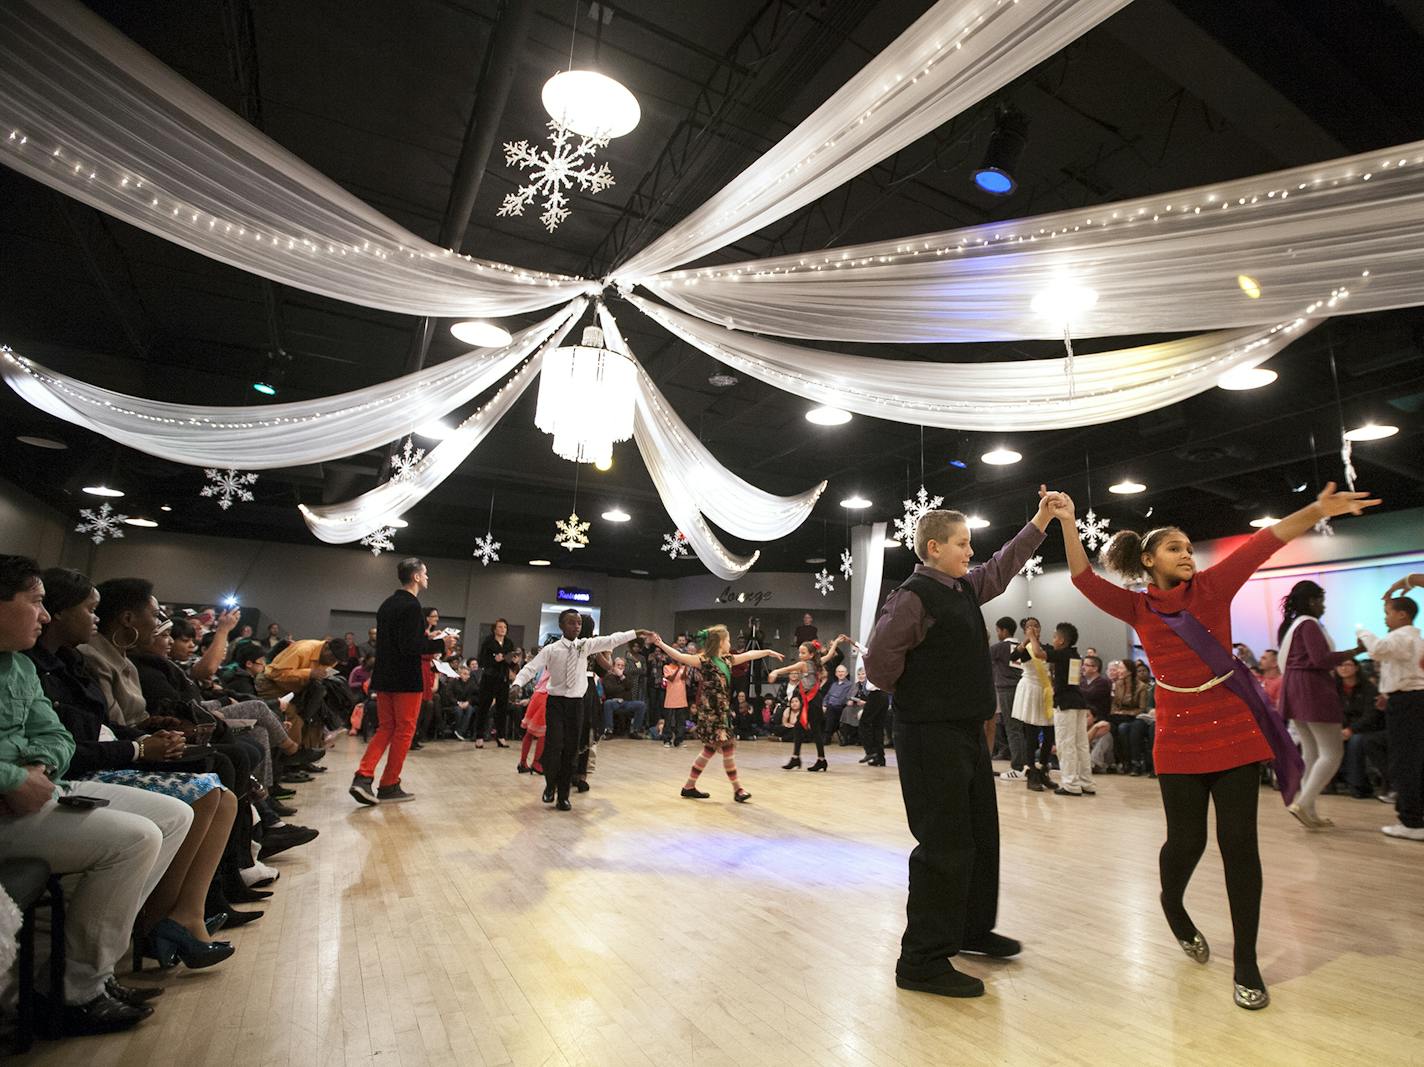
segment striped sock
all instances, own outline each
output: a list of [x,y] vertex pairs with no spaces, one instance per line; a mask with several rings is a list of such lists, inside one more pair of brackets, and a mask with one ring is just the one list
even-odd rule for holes
[[695,788],[698,780],[710,759],[715,753],[715,749],[709,745],[704,745],[702,750],[695,759],[691,769],[689,777],[684,788],[689,789]]

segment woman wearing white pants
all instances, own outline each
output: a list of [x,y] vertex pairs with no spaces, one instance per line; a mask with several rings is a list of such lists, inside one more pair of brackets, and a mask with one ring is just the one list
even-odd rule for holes
[[1283,670],[1280,701],[1283,717],[1295,721],[1306,767],[1299,795],[1288,809],[1307,829],[1318,830],[1334,826],[1332,821],[1316,813],[1316,800],[1338,772],[1343,753],[1343,706],[1333,676],[1334,667],[1364,651],[1361,646],[1337,653],[1319,620],[1325,609],[1325,592],[1317,583],[1307,580],[1297,582],[1282,601],[1282,621],[1278,634],[1280,645],[1278,660]]

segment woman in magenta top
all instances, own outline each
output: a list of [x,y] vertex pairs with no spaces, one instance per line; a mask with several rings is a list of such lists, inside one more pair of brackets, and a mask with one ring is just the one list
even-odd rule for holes
[[1273,756],[1249,709],[1154,611],[1170,614],[1186,610],[1228,651],[1233,647],[1229,604],[1250,575],[1286,542],[1312,528],[1322,518],[1358,513],[1379,503],[1363,493],[1338,493],[1330,482],[1314,503],[1252,536],[1217,564],[1198,573],[1189,537],[1177,527],[1156,528],[1143,537],[1129,530],[1117,533],[1102,552],[1105,565],[1129,581],[1147,583],[1142,593],[1115,585],[1095,574],[1079,538],[1071,500],[1066,498],[1054,513],[1060,522],[1073,583],[1094,605],[1134,627],[1157,679],[1154,760],[1167,821],[1167,838],[1159,857],[1162,908],[1175,937],[1188,957],[1206,963],[1210,949],[1183,906],[1185,890],[1206,845],[1208,807],[1214,803],[1234,935],[1234,1001],[1249,1010],[1264,1008],[1270,1000],[1256,960],[1262,878],[1255,830],[1259,782],[1256,764]]
[[1325,591],[1315,581],[1303,580],[1295,584],[1281,603],[1282,619],[1278,632],[1279,662],[1283,673],[1277,703],[1285,718],[1296,720],[1305,766],[1300,793],[1288,809],[1307,829],[1318,830],[1333,826],[1333,821],[1318,815],[1314,803],[1338,771],[1343,755],[1343,711],[1334,673],[1336,667],[1364,651],[1363,644],[1344,651],[1335,651],[1328,635],[1319,621],[1325,610]]

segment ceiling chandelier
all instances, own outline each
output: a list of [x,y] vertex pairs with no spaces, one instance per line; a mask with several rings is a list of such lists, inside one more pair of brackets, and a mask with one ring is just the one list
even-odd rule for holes
[[559,457],[580,463],[610,463],[613,443],[630,439],[633,429],[636,377],[636,366],[628,355],[605,348],[602,329],[592,325],[584,330],[581,345],[557,348],[545,355],[541,371],[535,418],[536,427],[553,436],[553,450]]

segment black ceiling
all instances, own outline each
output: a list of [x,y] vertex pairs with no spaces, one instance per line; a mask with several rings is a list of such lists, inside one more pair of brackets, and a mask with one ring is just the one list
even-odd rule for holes
[[[1144,195],[1424,138],[1424,1],[1358,0],[1344,19],[1333,0],[1138,0],[1063,51],[853,182],[715,256],[716,262],[885,238]],[[862,418],[829,430],[804,422],[805,402],[750,379],[722,389],[707,382],[721,367],[615,300],[629,342],[685,421],[732,470],[773,493],[792,493],[825,477],[831,487],[804,528],[763,550],[762,569],[811,569],[807,557],[835,557],[846,542],[847,513],[838,502],[856,490],[876,503],[858,518],[890,519],[923,473],[931,491],[994,522],[978,539],[994,545],[1028,515],[1038,480],[1067,489],[1121,526],[1156,508],[1203,538],[1241,532],[1255,514],[1288,511],[1339,469],[1339,425],[1374,418],[1401,426],[1399,436],[1355,449],[1361,482],[1396,507],[1424,505],[1418,408],[1424,403],[1424,314],[1417,310],[1336,318],[1273,361],[1281,380],[1255,393],[1208,392],[1169,409],[1100,427],[1016,435],[954,433]],[[541,85],[566,62],[577,5],[579,65],[596,64],[632,88],[644,109],[641,125],[603,151],[618,184],[597,196],[574,196],[572,216],[550,237],[536,219],[495,217],[517,177],[496,150],[483,179],[462,250],[536,269],[597,275],[688,213],[790,129],[929,7],[929,0],[617,0],[606,23],[585,0],[541,0],[498,133],[500,143],[542,133]],[[4,244],[0,341],[101,386],[175,402],[249,403],[276,347],[291,356],[278,400],[347,391],[403,372],[421,321],[273,286],[104,216],[7,170],[0,170],[0,231]],[[306,0],[161,0],[137,6],[115,0],[91,5],[119,29],[328,176],[421,236],[436,240],[500,6],[495,0]],[[571,555],[553,545],[553,523],[573,506],[574,473],[534,427],[532,389],[457,474],[409,514],[399,550],[458,558],[485,529],[491,501],[504,562],[540,557],[604,572],[648,569],[655,577],[699,572],[697,561],[670,562],[657,548],[671,527],[632,443],[617,447],[612,471],[579,473],[578,511],[594,520],[591,547]],[[0,397],[0,470],[68,515],[94,502],[77,491],[90,478],[115,477],[129,493],[124,511],[157,515],[169,530],[310,542],[295,504],[343,500],[376,484],[384,455],[262,474],[254,502],[224,512],[198,495],[202,472],[125,450],[29,408],[6,389]],[[968,178],[1005,103],[1030,117],[1017,194],[1000,201],[977,191]],[[893,358],[953,361],[1054,357],[1062,347],[1036,342],[993,345],[841,346]],[[981,452],[1011,442],[1026,460],[1006,469],[980,464]],[[1125,474],[1149,484],[1146,495],[1112,499],[1105,488]],[[462,350],[440,324],[428,358],[435,363]],[[63,439],[71,448],[47,452],[15,442],[24,432]],[[1075,343],[1081,353],[1146,342],[1136,336]],[[616,503],[635,516],[620,527],[596,517]],[[909,570],[908,552],[887,556],[887,578]]]

